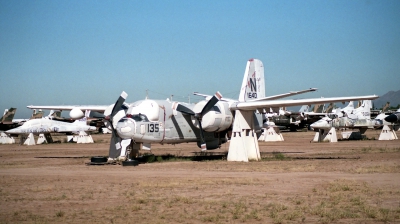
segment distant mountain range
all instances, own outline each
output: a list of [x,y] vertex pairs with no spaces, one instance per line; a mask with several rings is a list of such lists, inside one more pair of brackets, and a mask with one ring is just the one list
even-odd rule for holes
[[400,103],[400,90],[396,91],[390,91],[383,95],[378,98],[379,99],[373,100],[374,109],[375,108],[381,109],[387,102],[390,102],[390,106],[393,107],[397,107]]

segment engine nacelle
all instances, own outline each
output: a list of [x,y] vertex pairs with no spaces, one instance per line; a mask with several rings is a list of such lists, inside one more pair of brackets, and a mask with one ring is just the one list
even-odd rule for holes
[[80,119],[84,117],[84,115],[83,111],[78,108],[77,109],[76,107],[72,109],[69,114],[72,119]]
[[[220,101],[209,111],[205,114],[202,118],[201,124],[204,131],[208,132],[223,131],[229,128],[232,124],[233,120],[233,116],[229,108],[229,106],[227,102],[222,102]],[[193,111],[197,113],[201,112],[201,111],[207,102],[208,101],[199,101],[201,102],[197,103],[193,109]],[[199,128],[198,120],[193,117],[192,116],[192,121],[194,125],[198,128]]]

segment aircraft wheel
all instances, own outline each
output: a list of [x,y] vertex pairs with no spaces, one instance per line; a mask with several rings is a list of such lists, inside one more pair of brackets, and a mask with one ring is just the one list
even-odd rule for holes
[[91,157],[91,162],[96,163],[103,163],[108,161],[108,158],[107,157],[97,156],[93,156],[95,157]]
[[138,166],[139,165],[139,161],[135,160],[130,160],[128,161],[122,161],[122,166]]

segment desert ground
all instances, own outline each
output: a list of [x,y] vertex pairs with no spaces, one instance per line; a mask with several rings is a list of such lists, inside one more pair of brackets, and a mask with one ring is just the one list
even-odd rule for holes
[[[183,156],[194,155],[200,151],[194,143],[167,145],[153,144],[151,153],[155,155],[154,162],[141,164],[137,166],[105,165],[86,165],[92,156],[107,156],[110,135],[97,134],[93,136],[95,144],[63,143],[65,136],[56,136],[62,143],[25,146],[17,144],[7,145],[0,145],[0,223],[400,223],[400,140],[386,141],[371,140],[353,141],[340,141],[336,143],[310,143],[315,132],[283,132],[284,142],[260,142],[262,161],[245,162],[227,162],[226,159],[194,161]],[[369,130],[366,135],[370,139],[378,139],[379,130]],[[225,154],[229,146],[228,142],[213,153]],[[169,159],[164,159],[163,155],[175,155]]]

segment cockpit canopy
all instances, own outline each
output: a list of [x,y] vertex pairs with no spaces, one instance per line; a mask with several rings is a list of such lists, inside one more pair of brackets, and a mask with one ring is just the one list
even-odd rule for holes
[[135,115],[129,114],[128,115],[127,113],[126,118],[131,118],[136,121],[139,122],[149,122],[149,120],[145,114],[140,114],[141,113],[137,114],[133,114]]

